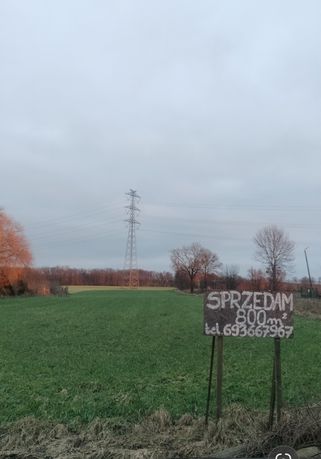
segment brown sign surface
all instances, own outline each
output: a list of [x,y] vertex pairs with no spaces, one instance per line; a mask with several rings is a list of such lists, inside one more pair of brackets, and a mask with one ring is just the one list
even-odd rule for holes
[[205,335],[216,336],[239,336],[285,338],[289,338],[293,333],[293,294],[281,293],[259,292],[241,291],[212,291],[207,294],[204,301],[204,331]]

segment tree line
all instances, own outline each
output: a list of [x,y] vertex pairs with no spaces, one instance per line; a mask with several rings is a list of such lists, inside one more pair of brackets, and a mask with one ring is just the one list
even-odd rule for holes
[[255,291],[269,290],[274,292],[283,289],[291,290],[298,289],[297,283],[285,282],[286,276],[291,269],[294,259],[294,252],[295,244],[283,230],[275,225],[267,225],[257,232],[253,239],[255,250],[255,258],[262,264],[262,269],[249,268],[247,279],[238,275],[238,270],[236,266],[226,266],[224,270],[217,254],[196,243],[171,250],[171,261],[175,276],[175,284],[182,289],[189,289],[192,294],[196,286],[200,291],[209,288],[220,289],[257,290]]
[[[302,279],[300,283],[285,283],[286,274],[294,260],[294,243],[283,230],[274,225],[269,225],[257,232],[253,239],[256,250],[255,257],[262,264],[262,269],[250,268],[247,277],[240,277],[237,266],[233,265],[223,267],[218,255],[197,242],[170,251],[170,259],[174,273],[139,270],[139,285],[146,287],[175,287],[182,290],[189,290],[192,294],[194,290],[203,291],[209,288],[222,289],[236,289],[261,291],[266,289],[275,291],[281,288],[292,289],[300,287],[308,292],[309,288],[306,278]],[[110,268],[100,269],[86,269],[64,266],[37,268],[32,267],[32,254],[21,226],[0,209],[0,295],[37,294],[47,294],[61,292],[61,286],[75,285],[124,286],[128,271]]]
[[[117,270],[109,268],[103,269],[91,269],[73,268],[61,266],[55,267],[47,267],[39,268],[25,267],[19,270],[19,274],[18,278],[10,275],[0,281],[0,295],[9,295],[32,294],[41,295],[54,294],[58,294],[62,291],[60,287],[71,285],[113,286],[126,286],[127,272],[123,270]],[[139,270],[139,276],[140,286],[145,287],[174,287],[174,277],[172,273],[168,272],[159,272],[143,270]],[[17,268],[13,267],[6,269],[7,273],[11,270],[15,272]]]
[[[127,271],[109,268],[101,269],[88,269],[64,267],[58,267],[46,267],[37,270],[39,271],[43,277],[52,283],[57,283],[60,285],[76,285],[119,286],[123,286],[126,278]],[[158,272],[139,269],[138,272],[140,285],[146,287],[172,287],[174,284],[174,278],[172,273],[168,272]]]

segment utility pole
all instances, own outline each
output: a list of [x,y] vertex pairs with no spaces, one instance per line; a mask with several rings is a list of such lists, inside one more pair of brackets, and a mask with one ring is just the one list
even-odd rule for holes
[[124,266],[125,272],[127,276],[125,283],[131,288],[137,288],[139,285],[139,274],[137,266],[136,236],[136,227],[139,223],[136,218],[140,210],[137,206],[137,204],[140,200],[140,197],[135,190],[130,189],[130,190],[127,194],[129,201],[129,205],[125,206],[127,210],[128,218],[125,220],[128,224],[128,235],[127,239],[125,261]]
[[311,298],[313,294],[313,289],[311,277],[310,272],[308,260],[307,256],[307,252],[306,252],[308,248],[307,246],[304,250],[305,257],[307,268],[309,280],[310,286],[310,294]]

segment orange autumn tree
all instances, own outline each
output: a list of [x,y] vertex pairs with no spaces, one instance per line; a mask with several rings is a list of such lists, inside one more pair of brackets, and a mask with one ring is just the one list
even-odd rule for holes
[[21,226],[8,216],[4,211],[0,209],[0,293],[9,291],[13,292],[13,287],[22,277],[23,270],[31,264],[32,258],[31,252]]

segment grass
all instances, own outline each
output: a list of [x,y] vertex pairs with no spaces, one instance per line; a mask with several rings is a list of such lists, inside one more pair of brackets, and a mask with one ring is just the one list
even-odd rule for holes
[[[202,335],[202,297],[182,295],[173,291],[125,290],[108,290],[83,292],[64,297],[19,298],[0,300],[0,422],[12,421],[29,415],[65,423],[89,422],[96,417],[109,418],[114,417],[124,421],[137,420],[161,407],[167,409],[174,418],[187,412],[199,416],[203,416],[206,400],[211,338]],[[267,409],[269,404],[273,343],[272,339],[240,338],[225,338],[225,348],[223,400],[225,405],[238,402],[252,408]],[[321,368],[320,361],[321,322],[296,316],[294,338],[282,341],[282,365],[285,401],[289,406],[300,405],[320,399]]]

